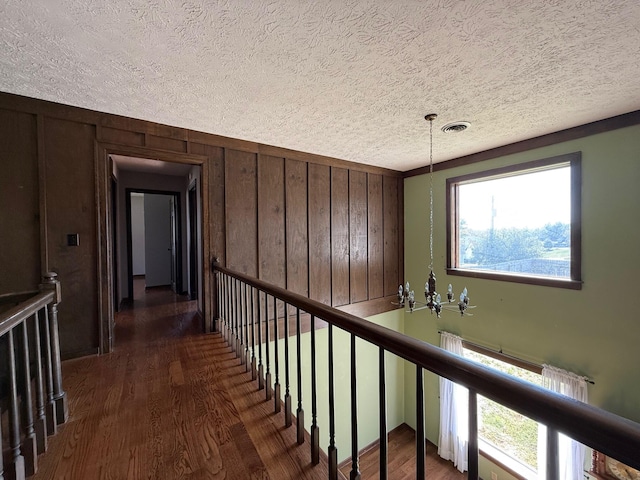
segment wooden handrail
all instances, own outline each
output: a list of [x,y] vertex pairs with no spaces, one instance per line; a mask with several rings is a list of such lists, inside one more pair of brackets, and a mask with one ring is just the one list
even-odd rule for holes
[[56,293],[50,290],[41,292],[13,307],[0,315],[0,337],[4,335],[45,306],[53,301]]
[[449,379],[486,397],[521,413],[584,444],[621,461],[634,468],[640,469],[640,424],[593,406],[575,400],[468,360],[427,343],[336,309],[269,283],[229,269],[214,263],[214,270],[239,280],[363,339],[438,375]]

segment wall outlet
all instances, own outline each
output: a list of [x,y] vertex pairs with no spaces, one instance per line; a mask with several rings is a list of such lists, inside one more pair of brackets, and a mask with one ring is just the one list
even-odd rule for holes
[[498,476],[497,473],[493,472],[491,472],[491,480],[498,480]]

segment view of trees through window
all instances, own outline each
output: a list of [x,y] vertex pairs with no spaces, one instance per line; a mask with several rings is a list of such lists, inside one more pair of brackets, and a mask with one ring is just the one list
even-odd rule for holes
[[458,184],[458,209],[459,214],[458,235],[458,268],[503,272],[560,278],[571,278],[571,188],[570,165],[564,164],[559,167],[533,171],[525,171],[512,175]]
[[[478,396],[478,433],[482,448],[483,441],[520,463],[525,465],[535,472],[537,468],[537,448],[538,426],[537,422],[508,408],[498,404],[482,396]],[[523,379],[538,385],[542,385],[542,376],[536,373],[473,351],[468,349],[464,349],[464,357],[516,377]]]

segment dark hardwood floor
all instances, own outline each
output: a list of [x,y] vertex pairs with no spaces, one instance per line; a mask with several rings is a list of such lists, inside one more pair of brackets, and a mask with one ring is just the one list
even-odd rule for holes
[[[309,441],[298,447],[294,427],[284,429],[284,414],[273,414],[273,401],[267,402],[235,355],[218,334],[202,334],[194,303],[163,288],[146,289],[136,280],[133,306],[117,314],[115,348],[112,354],[71,360],[63,363],[64,386],[69,399],[70,419],[50,441],[48,451],[40,457],[36,480],[150,479],[327,479],[326,459],[321,457],[321,465],[311,466]],[[413,439],[404,434],[390,440],[390,478],[411,478]],[[377,460],[373,451],[361,458],[362,479],[377,478]],[[449,465],[449,473],[438,475],[431,469],[429,478],[454,479],[450,472],[458,473]]]

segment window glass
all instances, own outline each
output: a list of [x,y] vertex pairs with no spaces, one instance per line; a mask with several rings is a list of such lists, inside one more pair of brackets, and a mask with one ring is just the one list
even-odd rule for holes
[[[478,400],[478,432],[480,449],[513,470],[528,478],[537,471],[537,453],[538,423],[531,419],[521,414],[479,395]],[[536,373],[465,348],[463,352],[465,357],[487,366],[538,385],[542,386],[542,376]]]
[[579,193],[580,163],[564,157],[556,161],[547,160],[455,178],[448,180],[450,221],[448,232],[450,245],[448,264],[453,274],[466,272],[478,277],[496,274],[503,279],[510,276],[568,281],[579,281],[580,229],[580,197]]

